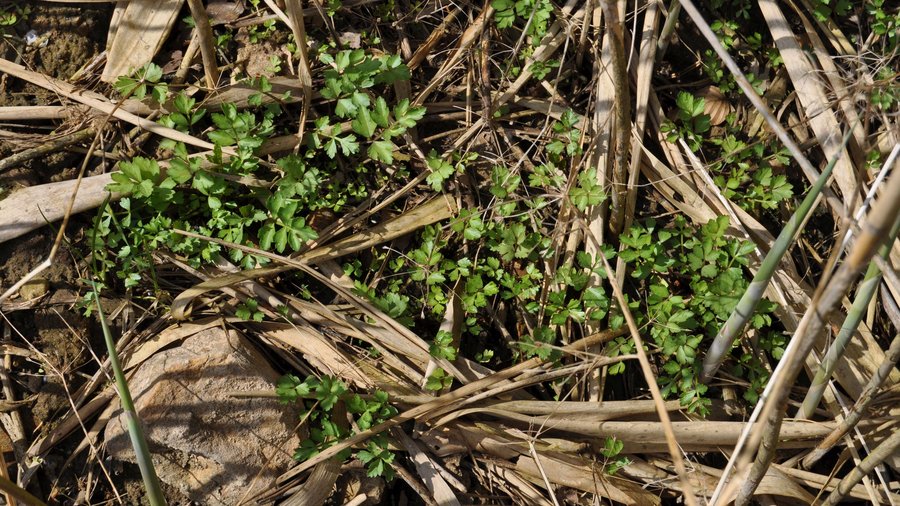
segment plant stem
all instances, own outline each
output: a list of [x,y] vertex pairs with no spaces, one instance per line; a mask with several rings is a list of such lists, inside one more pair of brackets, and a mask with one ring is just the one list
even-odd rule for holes
[[34,496],[25,490],[5,476],[0,475],[0,490],[11,496],[16,500],[30,506],[46,506],[44,502]]
[[[824,356],[796,418],[807,419],[811,417],[820,401],[827,385],[850,340],[856,331],[865,314],[867,308],[882,279],[882,270],[873,262],[869,266],[846,318],[843,323],[838,334]],[[879,253],[883,258],[887,258],[888,254],[900,227],[900,220],[896,221],[885,244]]]
[[[754,313],[756,307],[762,298],[769,283],[777,270],[782,258],[787,252],[806,217],[813,208],[828,180],[837,161],[835,156],[828,164],[779,234],[768,254],[767,254],[750,284],[726,322],[720,329],[704,358],[701,381],[705,382],[712,378],[725,359],[734,341]],[[852,130],[848,130],[842,141],[845,147],[850,138]]]
[[825,325],[827,316],[839,305],[846,292],[856,280],[861,271],[871,262],[873,257],[887,237],[900,212],[900,174],[893,174],[884,191],[873,207],[861,229],[851,250],[844,261],[811,304],[794,334],[792,341],[797,340],[798,344],[791,354],[786,354],[782,359],[784,372],[772,380],[772,397],[765,401],[765,405],[757,407],[766,423],[761,426],[762,442],[754,463],[735,500],[735,505],[748,505],[755,490],[761,481],[775,455],[781,425],[785,412],[790,391],[808,355],[817,341]]
[[92,281],[94,295],[100,321],[106,345],[108,349],[110,364],[115,376],[116,385],[125,416],[130,439],[136,454],[137,461],[151,506],[165,506],[166,502],[157,477],[139,418],[135,409],[125,376],[117,356],[116,349],[106,318],[100,303],[99,293],[96,283]]

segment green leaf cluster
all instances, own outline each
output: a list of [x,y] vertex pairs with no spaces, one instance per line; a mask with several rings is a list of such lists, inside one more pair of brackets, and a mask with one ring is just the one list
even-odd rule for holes
[[453,337],[451,333],[442,330],[438,331],[429,349],[431,356],[450,361],[456,360],[458,351],[453,344]]
[[[636,224],[620,238],[624,248],[619,257],[627,262],[632,276],[640,285],[638,290],[646,295],[635,312],[640,323],[648,325],[650,335],[659,352],[657,356],[662,374],[657,380],[664,396],[678,395],[683,405],[704,414],[710,402],[705,397],[707,386],[699,382],[702,344],[713,338],[749,285],[749,276],[746,268],[748,255],[754,250],[754,244],[725,236],[729,223],[727,217],[719,217],[698,228],[689,226],[680,215],[669,228],[659,227],[654,220]],[[751,328],[758,332],[771,332],[773,303],[764,300],[751,320]],[[740,361],[745,367],[752,366],[758,379],[766,373],[761,363],[751,363],[749,359]]]
[[550,23],[553,19],[553,4],[548,0],[493,0],[490,5],[495,9],[494,20],[499,29],[509,28],[519,23],[525,26],[525,33],[530,38],[532,45],[537,46],[546,33]]
[[775,174],[772,162],[785,167],[789,162],[789,158],[785,150],[778,150],[770,154],[772,147],[769,143],[759,142],[749,145],[740,140],[733,134],[728,134],[723,137],[710,142],[720,148],[723,157],[709,167],[714,173],[714,181],[726,197],[734,201],[744,209],[750,211],[758,211],[762,209],[776,209],[780,203],[793,197],[793,188],[784,174]]
[[362,143],[368,142],[366,153],[371,159],[390,165],[394,163],[394,153],[398,148],[394,141],[415,125],[425,114],[425,108],[412,106],[407,98],[391,106],[384,97],[374,95],[370,89],[375,86],[389,84],[409,78],[409,71],[398,55],[387,55],[375,58],[360,49],[339,51],[335,54],[321,53],[318,59],[329,67],[324,72],[325,84],[321,92],[324,98],[335,101],[335,115],[342,120],[350,120],[351,132],[347,132],[331,122],[331,117],[323,116],[316,120],[315,129],[309,141],[313,148],[323,148],[330,158],[335,158],[339,151],[344,157],[359,153]]
[[[288,374],[280,379],[275,391],[282,403],[298,404],[302,407],[301,419],[305,419],[310,436],[303,440],[293,455],[296,460],[305,461],[354,434],[350,427],[354,426],[364,431],[395,416],[399,412],[390,404],[388,394],[380,390],[365,398],[357,394],[351,394],[344,383],[335,377],[325,376],[318,378],[311,376],[301,381],[299,377]],[[382,476],[391,480],[395,474],[391,465],[395,456],[388,450],[387,438],[380,434],[370,439],[365,450],[357,452],[356,457],[366,465],[370,477]],[[351,456],[348,450],[339,455],[343,460]],[[342,404],[345,410],[337,409]],[[338,417],[349,417],[341,421]]]
[[703,135],[710,131],[710,116],[704,113],[705,107],[705,100],[694,96],[687,92],[683,91],[678,94],[676,102],[677,110],[677,116],[675,121],[665,120],[661,126],[661,130],[669,142],[675,142],[682,137],[692,151],[698,151],[704,139]]
[[[465,208],[445,227],[433,225],[423,228],[411,242],[412,246],[392,260],[375,260],[366,270],[354,265],[347,265],[344,271],[360,275],[364,272],[381,271],[379,295],[357,280],[358,290],[380,307],[394,310],[392,316],[411,323],[415,314],[418,325],[441,322],[454,290],[464,312],[463,342],[471,338],[477,349],[472,353],[486,360],[499,356],[500,348],[490,348],[485,341],[486,329],[496,325],[495,308],[502,304],[538,324],[529,330],[517,328],[505,350],[518,359],[536,356],[557,359],[559,354],[553,349],[560,328],[599,323],[609,316],[610,302],[606,288],[588,282],[605,276],[601,260],[583,252],[576,255],[573,263],[558,266],[549,280],[544,262],[555,254],[551,238],[542,224],[556,218],[554,204],[565,199],[551,200],[548,196],[566,196],[581,211],[601,203],[604,198],[594,170],[583,170],[569,188],[564,173],[581,154],[581,118],[572,111],[566,111],[552,126],[555,136],[544,151],[545,161],[527,174],[527,183],[521,167],[492,166],[487,173],[480,197],[492,203],[489,208]],[[430,173],[426,180],[436,190],[442,188],[447,178],[464,171],[476,159],[471,155],[451,155],[455,164],[433,152],[427,156]],[[440,391],[452,384],[452,377],[441,371],[427,379],[428,387]],[[431,348],[433,355],[449,359],[452,354],[439,335]],[[604,245],[604,254],[611,259],[615,251]]]
[[[130,288],[138,287],[147,274],[153,277],[153,252],[162,246],[196,266],[225,255],[246,269],[266,264],[265,258],[171,232],[176,228],[250,247],[286,254],[297,251],[319,236],[310,223],[310,214],[323,210],[337,212],[368,197],[368,188],[387,185],[389,176],[404,177],[406,169],[393,163],[398,139],[422,117],[426,109],[412,106],[406,99],[390,105],[385,96],[377,95],[378,88],[409,77],[408,70],[397,55],[373,57],[361,50],[320,53],[320,60],[329,64],[323,95],[334,99],[335,115],[350,122],[349,130],[333,124],[329,115],[318,117],[302,150],[267,164],[256,155],[262,145],[279,130],[280,105],[265,78],[250,83],[260,91],[248,98],[249,107],[239,109],[235,104],[223,103],[218,111],[208,113],[192,98],[178,93],[168,106],[171,112],[158,119],[161,124],[189,134],[203,131],[215,148],[205,156],[191,154],[185,144],[166,140],[159,146],[171,157],[166,164],[141,156],[121,163],[108,190],[128,196],[119,203],[104,207],[90,234],[94,263],[101,278],[113,272]],[[120,78],[116,86],[123,95],[141,98],[150,91],[162,102],[167,94],[160,67],[148,64],[131,77]],[[471,157],[459,158],[453,170],[462,170]],[[362,158],[362,149],[371,160]]]
[[152,99],[159,104],[165,103],[168,92],[168,84],[161,82],[162,76],[162,68],[151,62],[135,70],[131,77],[125,76],[121,76],[114,82],[113,87],[125,98],[132,97],[142,101],[146,96],[149,89]]

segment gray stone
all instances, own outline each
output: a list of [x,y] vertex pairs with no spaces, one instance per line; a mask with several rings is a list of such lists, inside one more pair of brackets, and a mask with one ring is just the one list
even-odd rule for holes
[[[161,480],[199,504],[234,505],[269,487],[291,461],[291,453],[300,443],[293,430],[298,421],[296,411],[272,398],[245,398],[232,396],[236,392],[273,391],[279,376],[266,359],[246,338],[233,330],[210,328],[189,337],[178,347],[156,353],[142,364],[129,381],[130,390],[143,425],[157,473]],[[108,452],[113,458],[133,462],[135,457],[126,429],[124,415],[120,410],[111,420],[105,431]]]

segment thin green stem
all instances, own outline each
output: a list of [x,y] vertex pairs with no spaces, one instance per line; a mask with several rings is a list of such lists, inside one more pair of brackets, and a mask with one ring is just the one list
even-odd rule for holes
[[130,393],[125,375],[117,356],[115,344],[100,302],[99,292],[95,281],[91,281],[100,321],[106,345],[108,349],[110,364],[115,377],[117,389],[126,419],[129,436],[135,451],[137,461],[151,506],[166,506],[166,501],[161,489],[151,458],[147,442]]
[[[831,160],[810,189],[806,196],[781,231],[750,284],[726,322],[720,329],[704,359],[701,380],[705,382],[712,378],[725,359],[735,340],[750,319],[784,256],[792,244],[807,216],[820,196],[838,160],[838,156]],[[849,141],[852,130],[848,130],[843,139],[844,147]]]
[[[852,304],[838,334],[825,354],[799,411],[796,418],[806,419],[812,416],[822,397],[829,381],[850,340],[855,333],[866,312],[870,302],[882,279],[882,271],[874,261],[869,266]],[[894,225],[885,244],[881,248],[879,253],[883,258],[887,258],[890,248],[897,236],[900,225],[900,218]]]

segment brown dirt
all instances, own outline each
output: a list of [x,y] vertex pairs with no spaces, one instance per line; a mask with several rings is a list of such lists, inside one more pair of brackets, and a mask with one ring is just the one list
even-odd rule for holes
[[[15,359],[11,370],[18,397],[34,397],[31,406],[19,410],[29,441],[44,435],[61,421],[60,413],[69,408],[68,394],[63,383],[63,376],[71,394],[84,380],[84,375],[95,372],[96,364],[88,351],[86,342],[95,349],[102,349],[102,340],[95,324],[83,318],[73,304],[78,295],[74,292],[79,274],[76,264],[78,258],[63,245],[51,267],[40,274],[50,288],[37,309],[7,313],[15,336],[19,334],[43,355],[38,361]],[[79,6],[33,5],[31,14],[13,29],[20,38],[30,29],[48,37],[45,47],[26,47],[21,53],[6,39],[0,39],[0,56],[20,63],[31,69],[64,81],[102,50],[112,7],[110,3]],[[54,228],[46,227],[0,245],[0,291],[17,282],[47,257],[56,235]],[[0,173],[0,192],[58,180],[71,179],[83,155],[61,151]],[[63,488],[77,480],[84,463],[62,467],[81,438],[74,437],[46,456],[36,482],[45,492],[58,477]],[[49,105],[60,103],[54,93],[36,86],[5,76],[0,81],[0,106]],[[77,238],[87,220],[77,216],[68,227],[69,239]],[[0,158],[22,149],[22,144],[0,143]],[[26,120],[22,123],[35,125],[34,134],[45,135],[49,132]],[[69,126],[58,123],[57,130],[66,130]],[[0,443],[0,450],[8,450],[7,446]],[[19,143],[23,139],[9,139]]]
[[31,27],[42,35],[49,35],[48,44],[44,47],[35,50],[30,62],[34,70],[61,79],[68,79],[101,50],[101,42],[105,36],[106,29],[101,24],[109,17],[99,12],[85,12],[81,9],[62,7],[40,9],[32,18]]
[[[93,4],[85,7],[76,7],[52,5],[38,5],[34,6],[30,16],[16,27],[16,32],[20,37],[29,30],[35,30],[39,37],[47,37],[46,44],[20,48],[7,41],[0,41],[0,56],[16,61],[30,69],[58,79],[66,80],[103,49],[111,7],[103,4]],[[0,176],[0,187],[8,191],[21,186],[71,178],[81,156],[70,152],[59,152],[27,163]],[[52,105],[60,102],[53,92],[32,84],[13,79],[5,79],[0,84],[0,106]],[[0,156],[6,156],[16,150],[14,146],[6,142],[0,142]],[[60,125],[61,131],[66,129],[66,125]]]

